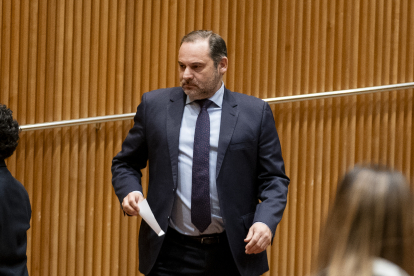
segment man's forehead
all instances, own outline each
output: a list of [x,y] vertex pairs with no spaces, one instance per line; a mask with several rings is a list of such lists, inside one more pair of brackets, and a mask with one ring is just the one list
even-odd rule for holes
[[181,46],[179,50],[178,59],[179,61],[184,60],[191,60],[198,59],[202,60],[211,59],[209,53],[209,49],[208,40],[197,40],[193,42],[184,42]]

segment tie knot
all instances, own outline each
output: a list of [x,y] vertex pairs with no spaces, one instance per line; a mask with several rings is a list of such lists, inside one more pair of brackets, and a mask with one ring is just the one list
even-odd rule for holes
[[207,109],[212,103],[213,102],[207,99],[203,99],[201,100],[195,100],[196,103],[198,103],[201,109]]

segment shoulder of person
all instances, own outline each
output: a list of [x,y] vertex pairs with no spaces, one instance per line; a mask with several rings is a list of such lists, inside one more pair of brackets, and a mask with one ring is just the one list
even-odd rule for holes
[[1,167],[0,172],[0,180],[1,178],[0,185],[2,191],[23,191],[27,193],[26,190],[22,184],[15,178],[13,176],[7,168],[8,167]]
[[146,92],[142,95],[149,101],[156,100],[158,101],[164,99],[177,98],[181,97],[185,94],[184,93],[181,87],[173,87],[169,88],[162,88]]
[[28,212],[31,212],[30,201],[28,193],[26,189],[22,183],[12,176],[10,172],[5,168],[0,169],[0,203],[7,204],[11,204],[15,206],[20,204],[23,208],[27,208]]
[[263,100],[254,96],[244,94],[239,92],[235,92],[230,90],[226,88],[227,92],[229,92],[230,95],[234,97],[238,104],[246,104],[250,106],[253,106],[258,108],[263,107],[263,106],[265,103]]
[[373,261],[373,276],[409,276],[405,271],[395,264],[385,259],[379,258],[375,258]]

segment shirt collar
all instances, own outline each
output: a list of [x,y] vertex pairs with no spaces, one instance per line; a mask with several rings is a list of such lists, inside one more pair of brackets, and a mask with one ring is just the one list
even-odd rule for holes
[[[218,91],[211,97],[209,98],[208,99],[214,103],[219,107],[221,108],[222,107],[224,92],[224,82],[222,82],[222,84]],[[192,103],[193,101],[192,102],[188,96],[186,100],[186,105]]]

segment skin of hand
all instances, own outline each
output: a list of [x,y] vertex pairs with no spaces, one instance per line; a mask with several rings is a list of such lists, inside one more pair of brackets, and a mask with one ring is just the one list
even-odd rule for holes
[[139,204],[144,198],[142,194],[138,192],[130,192],[123,200],[122,205],[123,211],[129,215],[134,216],[138,216],[140,210],[138,206],[138,202]]
[[246,238],[243,240],[248,243],[247,244],[245,248],[245,253],[248,254],[257,254],[263,252],[270,244],[272,235],[271,231],[267,225],[263,223],[254,223],[250,228]]

